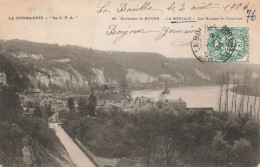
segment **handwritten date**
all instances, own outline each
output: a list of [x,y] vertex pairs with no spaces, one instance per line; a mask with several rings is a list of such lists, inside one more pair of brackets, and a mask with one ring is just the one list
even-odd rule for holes
[[227,13],[232,11],[242,9],[244,12],[249,6],[249,1],[248,3],[244,3],[224,4],[218,4],[210,2],[208,3],[202,3],[197,5],[193,5],[185,3],[186,2],[179,3],[173,2],[164,8],[155,8],[151,2],[146,2],[139,4],[137,4],[133,5],[132,3],[128,3],[124,2],[125,3],[120,3],[118,7],[114,10],[111,6],[110,7],[111,3],[110,1],[106,1],[105,3],[101,3],[97,4],[97,13],[107,13],[116,12],[121,13],[140,12],[159,11],[163,16],[164,12],[164,11],[173,12],[173,13],[177,12],[181,12],[186,10],[195,11],[199,11],[213,9],[220,9],[226,11]]

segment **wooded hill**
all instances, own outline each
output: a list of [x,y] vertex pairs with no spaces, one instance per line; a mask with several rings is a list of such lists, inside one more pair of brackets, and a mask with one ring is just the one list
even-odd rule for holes
[[[218,75],[223,72],[228,71],[237,74],[242,74],[247,69],[257,77],[259,77],[260,65],[236,63],[200,63],[195,57],[187,58],[168,58],[158,53],[140,52],[130,52],[108,51],[95,50],[95,49],[71,45],[61,46],[54,44],[39,43],[21,40],[10,40],[2,42],[2,49],[6,57],[12,59],[17,62],[17,64],[21,63],[29,68],[28,72],[35,77],[37,72],[41,72],[41,74],[50,77],[52,77],[48,70],[60,69],[74,76],[75,80],[79,82],[81,78],[90,84],[97,80],[98,74],[93,71],[93,68],[99,70],[103,69],[103,74],[106,81],[115,81],[120,85],[125,79],[130,68],[134,70],[138,82],[136,82],[137,86],[139,82],[144,84],[148,83],[153,85],[164,85],[165,79],[170,86],[181,85],[202,85],[215,84]],[[156,81],[140,81],[143,75],[147,75],[150,77],[155,78]],[[79,76],[75,75],[75,70],[81,75]],[[128,81],[130,86],[134,83]],[[37,55],[31,57],[27,55]],[[47,70],[43,71],[43,68]]]

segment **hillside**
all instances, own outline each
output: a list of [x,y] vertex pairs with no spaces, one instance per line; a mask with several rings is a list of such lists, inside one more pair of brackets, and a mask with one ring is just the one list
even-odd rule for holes
[[29,77],[34,84],[41,85],[47,87],[54,85],[60,87],[66,88],[77,87],[89,87],[93,85],[111,84],[120,85],[126,80],[129,87],[137,88],[150,87],[162,87],[167,82],[168,86],[185,85],[202,85],[215,84],[217,76],[222,72],[228,70],[235,73],[242,73],[246,69],[250,70],[254,76],[259,77],[260,65],[223,63],[201,63],[194,58],[186,59],[167,58],[161,54],[155,53],[107,51],[103,51],[71,45],[61,46],[54,44],[48,44],[19,40],[11,40],[7,41],[2,41],[2,52],[5,56],[17,64],[26,66]]
[[49,129],[47,121],[43,119],[34,117],[26,117],[22,116],[22,110],[18,94],[28,88],[30,82],[26,75],[32,74],[34,72],[29,70],[30,66],[24,66],[16,62],[11,61],[4,56],[0,54],[0,72],[4,71],[7,76],[7,85],[5,86],[0,85],[0,166],[2,165],[7,167],[22,166],[42,166],[65,167],[73,167],[75,166],[71,161],[65,149],[56,136],[54,131]]

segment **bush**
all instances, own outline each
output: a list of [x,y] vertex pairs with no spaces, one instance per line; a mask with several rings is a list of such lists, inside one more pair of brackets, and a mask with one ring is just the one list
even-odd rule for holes
[[253,166],[259,163],[259,124],[253,120],[246,116],[242,117],[226,113],[209,112],[199,111],[174,113],[168,112],[160,112],[153,110],[133,114],[120,111],[115,111],[107,112],[99,111],[96,118],[89,117],[82,119],[74,113],[74,116],[71,115],[65,122],[65,126],[72,134],[78,138],[98,156],[114,158],[120,158],[124,157],[133,158],[142,158],[144,164],[149,163],[155,165],[160,162],[164,166],[179,166],[187,163],[196,166],[209,166],[213,164],[221,166],[241,166],[241,164],[248,166]]

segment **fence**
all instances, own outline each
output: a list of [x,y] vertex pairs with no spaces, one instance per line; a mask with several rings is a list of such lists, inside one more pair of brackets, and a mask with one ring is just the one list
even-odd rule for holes
[[104,165],[99,162],[94,154],[88,149],[75,137],[75,141],[76,143],[87,155],[97,167],[104,167]]
[[105,167],[104,165],[100,163],[95,155],[85,146],[75,137],[73,137],[73,136],[62,124],[62,127],[65,131],[71,138],[79,147],[83,152],[84,150],[84,152],[94,164],[97,167]]

